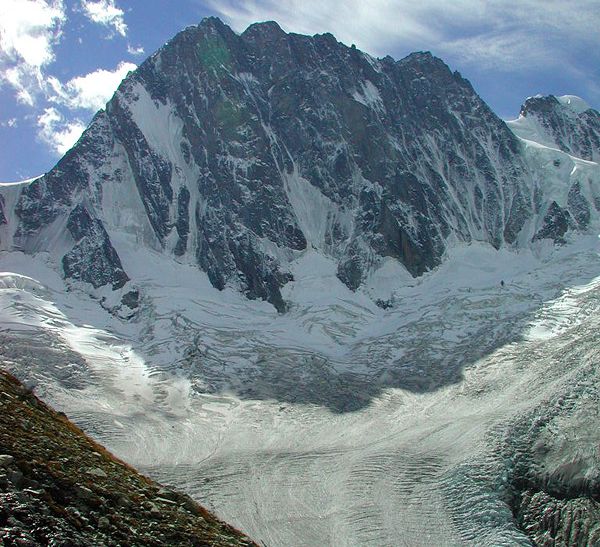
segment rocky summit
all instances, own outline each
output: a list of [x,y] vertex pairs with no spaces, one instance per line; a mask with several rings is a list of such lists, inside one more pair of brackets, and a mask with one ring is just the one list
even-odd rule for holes
[[220,521],[187,496],[162,486],[139,474],[88,437],[65,417],[47,406],[16,379],[0,370],[0,544],[6,547],[48,545],[69,547],[110,546],[254,546],[254,542]]

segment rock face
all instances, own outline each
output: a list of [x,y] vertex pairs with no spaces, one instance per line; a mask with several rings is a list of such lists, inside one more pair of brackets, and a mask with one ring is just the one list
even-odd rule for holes
[[[386,256],[397,260],[415,277],[438,265],[451,242],[485,241],[497,248],[549,237],[559,241],[567,230],[585,228],[589,194],[573,192],[572,201],[580,216],[573,215],[566,203],[553,206],[540,189],[518,138],[480,99],[468,81],[429,53],[414,53],[401,60],[377,59],[340,43],[330,34],[307,36],[286,33],[274,22],[254,24],[239,36],[215,17],[179,33],[126,78],[104,111],[99,112],[75,147],[47,174],[23,189],[14,205],[14,222],[0,234],[2,247],[59,253],[65,277],[126,292],[132,290],[115,241],[130,237],[143,247],[172,255],[175,260],[198,265],[216,288],[235,287],[251,298],[266,299],[282,312],[287,308],[279,289],[292,278],[287,265],[298,253],[310,247],[336,260],[339,278],[351,289],[357,289]],[[597,143],[587,134],[584,123],[597,123],[597,113],[583,113],[568,123],[583,123],[577,146],[594,158]],[[526,115],[541,109],[531,103]]]
[[3,197],[4,196],[0,195],[0,224],[7,224],[7,220],[4,211],[5,202]]
[[79,204],[70,213],[66,227],[76,243],[74,247],[64,255],[62,260],[64,272],[67,277],[84,281],[90,283],[96,288],[110,283],[114,289],[120,288],[128,281],[128,277],[123,270],[119,258],[111,244],[107,234],[101,222],[91,216],[89,212],[83,205]]
[[246,546],[255,545],[251,540],[214,517],[187,496],[165,488],[140,475],[88,438],[62,415],[55,413],[9,375],[0,370],[0,543],[7,546],[66,545],[80,546],[95,545],[197,545]]

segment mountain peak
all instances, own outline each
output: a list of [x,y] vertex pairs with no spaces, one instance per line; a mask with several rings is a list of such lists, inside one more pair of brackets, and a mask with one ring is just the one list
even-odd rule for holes
[[[462,78],[458,72],[453,73],[446,63],[440,58],[434,55],[429,51],[419,51],[411,53],[405,57],[395,62],[396,65],[409,70],[419,77],[423,77],[429,80],[435,80],[440,86],[450,85],[453,80],[467,83],[468,81]],[[475,93],[470,84],[468,82],[469,93]]]
[[413,52],[396,62],[403,64],[416,64],[426,66],[441,66],[449,70],[449,69],[445,62],[440,58],[434,55],[429,51],[416,51],[418,52]]
[[510,127],[518,136],[553,148],[557,148],[569,154],[586,160],[597,161],[600,157],[600,113],[592,108],[581,98],[573,95],[556,96],[552,95],[537,95],[532,97],[528,97],[521,108],[519,119],[509,122]]
[[585,100],[575,95],[565,95],[561,96],[549,95],[544,95],[538,94],[527,98],[521,108],[520,114],[524,116],[532,114],[538,114],[551,111],[556,109],[576,114],[581,114],[589,110],[593,110]]
[[255,33],[259,33],[263,35],[270,35],[274,36],[279,35],[285,35],[285,32],[276,21],[268,20],[269,21],[257,22],[249,25],[246,29],[242,34],[242,36],[247,35],[251,35]]
[[415,51],[417,52],[412,52],[403,59],[404,60],[410,60],[429,61],[437,58],[433,56],[433,54],[429,51]]
[[[233,286],[251,298],[267,299],[281,312],[287,309],[280,289],[293,278],[290,265],[295,255],[314,248],[335,262],[338,278],[352,290],[358,290],[385,259],[394,259],[415,277],[439,265],[450,241],[486,241],[496,248],[529,239],[525,233],[535,221],[517,139],[465,81],[430,51],[416,52],[397,62],[388,57],[379,62],[339,43],[331,33],[309,36],[285,33],[275,21],[255,22],[239,36],[217,17],[209,17],[172,40],[127,79],[105,113],[96,118],[78,145],[58,164],[57,168],[21,193],[14,206],[19,225],[3,224],[4,239],[36,250],[59,216],[70,229],[72,237],[59,248],[64,258],[59,266],[67,277],[92,284],[95,289],[108,283],[125,296],[138,293],[118,244],[120,232],[133,233],[148,246],[200,267],[218,290]],[[121,193],[133,194],[127,214],[122,214]],[[95,193],[84,207],[79,204],[92,188]]]
[[590,105],[583,99],[577,96],[573,95],[565,95],[556,97],[560,104],[564,106],[569,108],[579,114],[591,109]]
[[527,98],[521,107],[520,115],[527,116],[533,113],[545,112],[553,110],[560,104],[554,95],[543,95],[539,94]]
[[203,18],[198,26],[201,27],[208,28],[221,29],[225,27],[229,28],[219,17],[213,16],[210,16]]

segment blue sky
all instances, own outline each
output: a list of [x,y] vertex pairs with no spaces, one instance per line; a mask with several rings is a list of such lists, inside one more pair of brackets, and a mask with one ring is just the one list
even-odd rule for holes
[[308,34],[331,32],[341,41],[378,56],[390,55],[398,60],[414,50],[429,50],[467,77],[496,113],[506,119],[515,118],[525,97],[536,94],[579,95],[595,108],[600,108],[600,5],[598,0],[494,0],[418,0],[348,0],[332,2],[320,0],[0,0],[0,181],[20,180],[47,172],[74,142],[95,113],[109,98],[123,76],[184,27],[198,23],[204,16],[217,15],[239,33],[254,21],[275,20],[287,31]]

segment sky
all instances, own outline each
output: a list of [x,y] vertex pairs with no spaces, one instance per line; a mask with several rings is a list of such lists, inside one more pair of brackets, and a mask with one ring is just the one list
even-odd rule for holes
[[0,0],[0,182],[28,179],[48,171],[75,142],[98,109],[103,108],[124,76],[184,27],[198,24],[204,16],[217,16],[239,33],[255,21],[276,20],[285,31],[306,34],[330,32],[340,41],[379,57],[390,55],[398,60],[413,51],[430,51],[471,81],[475,89],[502,119],[515,119],[525,98],[536,94],[579,95],[595,108],[600,108],[600,0],[585,0],[365,0],[85,0]]

